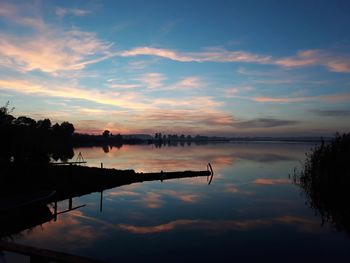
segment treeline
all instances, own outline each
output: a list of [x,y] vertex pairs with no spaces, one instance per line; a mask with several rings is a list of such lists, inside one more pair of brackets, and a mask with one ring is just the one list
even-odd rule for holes
[[144,140],[137,138],[123,138],[123,136],[119,134],[115,135],[109,133],[109,131],[107,135],[105,130],[102,135],[81,134],[77,133],[73,134],[72,138],[72,142],[75,147],[104,146],[111,146],[120,147],[124,144],[140,144],[144,143]]
[[1,145],[0,150],[0,163],[48,163],[50,159],[59,160],[57,159],[66,160],[72,158],[74,154],[72,147],[72,136],[75,130],[74,125],[68,122],[56,123],[53,126],[49,119],[44,119],[36,121],[34,119],[24,116],[15,117],[11,114],[14,109],[9,107],[9,102],[6,105],[0,108],[0,141]]
[[213,136],[204,136],[198,135],[194,136],[181,134],[182,135],[174,134],[169,134],[155,133],[154,137],[154,141],[157,142],[169,143],[172,142],[188,142],[215,141],[227,141],[231,140],[229,138]]

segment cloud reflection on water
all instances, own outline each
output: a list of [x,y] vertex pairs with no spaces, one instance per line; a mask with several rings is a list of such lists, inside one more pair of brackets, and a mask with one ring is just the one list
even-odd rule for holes
[[162,224],[151,226],[139,226],[127,224],[118,224],[119,228],[134,234],[150,234],[166,232],[174,230],[178,228],[194,229],[198,229],[214,231],[248,231],[257,228],[261,228],[268,227],[272,226],[276,224],[288,225],[292,225],[296,227],[299,231],[308,232],[312,232],[314,228],[319,229],[319,224],[317,220],[313,220],[305,217],[293,216],[286,215],[279,217],[267,219],[257,219],[235,220],[214,220],[192,219],[181,219]]
[[159,172],[160,170],[167,171],[192,170],[205,170],[208,162],[212,164],[215,172],[219,172],[224,168],[232,165],[239,160],[246,160],[255,162],[272,163],[283,161],[293,161],[299,158],[297,145],[289,145],[271,144],[267,149],[265,144],[258,144],[254,145],[242,143],[228,143],[230,144],[207,145],[194,145],[182,147],[167,146],[160,148],[155,148],[154,145],[124,145],[120,148],[113,147],[108,153],[104,154],[100,147],[86,148],[78,148],[74,150],[76,154],[82,152],[84,159],[88,161],[88,166],[99,166],[102,161],[105,167],[120,169],[134,169],[140,172]]

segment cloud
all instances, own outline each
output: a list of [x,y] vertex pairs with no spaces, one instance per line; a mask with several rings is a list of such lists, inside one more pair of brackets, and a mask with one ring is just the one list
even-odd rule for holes
[[275,60],[275,64],[280,65],[284,67],[297,67],[306,66],[314,64],[318,61],[318,55],[319,51],[317,50],[308,50],[304,51],[299,51],[296,56],[292,57],[283,58]]
[[268,185],[285,184],[290,184],[291,182],[290,180],[286,179],[267,179],[262,178],[254,180],[254,183],[260,185]]
[[152,192],[148,193],[147,193],[145,197],[143,197],[142,202],[146,207],[156,209],[154,208],[159,208],[163,206],[165,202],[165,201],[161,199],[162,195],[158,193]]
[[316,110],[311,110],[311,112],[319,116],[326,117],[349,117],[350,115],[350,110],[320,110],[314,109]]
[[226,88],[224,92],[225,97],[231,98],[240,97],[236,95],[243,91],[248,92],[246,91],[250,91],[254,88],[246,84],[246,86],[241,86]]
[[235,186],[231,184],[229,184],[225,186],[225,190],[223,191],[230,193],[238,193],[239,191],[239,189]]
[[335,94],[331,94],[320,96],[319,97],[321,101],[331,103],[339,102],[350,101],[350,93],[337,93]]
[[[242,50],[228,50],[223,48],[211,47],[191,52],[145,46],[136,47],[128,50],[112,50],[110,43],[98,39],[94,33],[81,31],[75,28],[67,31],[61,28],[48,25],[38,14],[36,10],[27,6],[17,6],[9,4],[0,4],[0,15],[12,23],[28,28],[34,31],[30,35],[17,36],[1,34],[0,53],[3,62],[7,58],[7,63],[2,62],[1,65],[8,65],[10,60],[12,66],[19,70],[28,71],[36,69],[50,73],[60,71],[76,70],[81,69],[90,64],[97,63],[116,56],[126,57],[145,56],[155,56],[181,62],[195,62],[202,63],[206,62],[227,63],[250,63],[280,66],[284,68],[293,68],[309,66],[322,66],[333,72],[350,73],[350,56],[331,51],[316,49],[298,51],[295,55],[286,57],[274,57],[270,55],[258,54]],[[63,17],[67,15],[81,16],[88,15],[92,11],[76,8],[67,8],[57,7],[54,12],[59,16]],[[133,66],[137,68],[143,68],[145,63],[135,62]]]
[[56,15],[61,16],[59,17],[64,17],[66,15],[83,16],[90,14],[92,12],[89,10],[87,10],[75,8],[67,8],[57,7],[55,10]]
[[138,88],[142,85],[136,84],[108,84],[109,87],[119,89],[129,89]]
[[147,88],[153,89],[163,87],[163,82],[166,78],[163,74],[159,73],[147,73],[145,74],[144,74],[140,77],[137,79],[141,82],[146,85]]
[[322,50],[305,50],[297,52],[296,56],[276,58],[271,56],[251,53],[246,51],[232,51],[221,48],[208,48],[202,51],[196,52],[184,52],[168,49],[149,47],[145,46],[143,47],[137,47],[129,50],[121,51],[118,55],[126,57],[130,57],[143,55],[152,56],[156,56],[180,62],[211,62],[228,63],[237,62],[252,63],[281,66],[285,68],[292,68],[318,65],[325,67],[330,71],[345,73],[350,73],[350,57],[346,55]]
[[[0,34],[0,55],[1,61],[7,61],[1,65],[20,71],[25,72],[35,70],[39,70],[48,73],[56,73],[62,71],[72,71],[82,69],[87,65],[101,61],[109,57],[109,49],[112,44],[99,40],[94,33],[81,31],[77,28],[73,28],[67,31],[62,29],[45,23],[41,18],[35,14],[29,15],[23,13],[24,6],[5,5],[5,11],[1,11],[0,14],[13,23],[21,26],[29,30],[30,34],[18,35],[17,36],[3,33]],[[1,5],[0,10],[4,6]]]
[[158,192],[164,195],[168,195],[183,202],[188,203],[195,203],[198,201],[199,197],[197,194],[186,193],[183,191],[167,190],[163,190]]
[[142,98],[137,95],[130,92],[126,94],[112,91],[105,93],[97,89],[86,89],[75,87],[68,86],[64,87],[50,84],[50,88],[44,85],[23,80],[0,80],[0,89],[27,94],[43,96],[58,97],[72,99],[83,99],[88,101],[92,101],[100,104],[111,105],[124,108],[131,109],[142,109],[149,108],[148,103],[142,103]]
[[0,16],[10,17],[16,14],[17,12],[17,7],[14,5],[13,5],[6,3],[1,3],[0,10]]
[[249,98],[252,100],[256,102],[267,103],[290,103],[307,102],[318,101],[330,103],[349,101],[350,101],[350,93],[337,93],[333,94],[328,94],[315,96],[299,97],[271,97],[261,96]]
[[241,121],[234,124],[237,126],[243,128],[271,128],[275,127],[284,126],[294,125],[299,123],[299,121],[291,120],[286,120],[270,118],[259,118],[255,119],[246,121]]
[[[210,101],[208,105],[199,103],[198,107],[194,104],[195,105],[191,105],[195,108],[191,110],[180,110],[176,109],[168,110],[162,110],[160,109],[149,112],[142,115],[142,118],[146,119],[151,122],[162,124],[166,126],[169,125],[181,125],[185,126],[190,125],[194,125],[199,127],[208,126],[232,126],[234,123],[234,118],[229,114],[224,113],[216,110],[210,109]],[[198,108],[201,104],[202,108]],[[188,104],[183,106],[189,106]]]
[[275,64],[288,68],[299,67],[314,65],[318,65],[326,67],[328,70],[333,72],[348,73],[350,72],[350,58],[348,55],[333,53],[323,50],[307,50],[303,51],[299,51],[296,56],[292,57],[283,58],[275,60]]
[[195,76],[191,76],[193,77],[189,77],[185,78],[174,84],[173,85],[174,88],[197,88],[205,86],[205,84],[201,82],[200,78]]
[[168,232],[173,230],[177,228],[182,228],[189,227],[192,229],[196,228],[199,229],[205,229],[215,231],[247,231],[258,228],[269,227],[276,224],[287,225],[293,225],[298,229],[304,232],[309,232],[319,228],[319,223],[315,220],[309,219],[305,217],[293,216],[285,215],[287,216],[283,216],[267,219],[254,219],[232,220],[214,220],[192,219],[182,219],[171,221],[167,223],[151,226],[138,226],[127,224],[118,224],[117,227],[122,230],[127,231],[134,234],[148,234]]
[[248,160],[256,162],[271,163],[283,161],[294,161],[297,159],[291,156],[273,153],[265,152],[264,153],[258,152],[259,153],[253,152],[244,152],[237,154],[237,157]]
[[164,81],[167,79],[166,76],[161,73],[158,73],[154,72],[152,73],[147,73],[142,75],[136,79],[140,82],[140,86],[145,86],[146,89],[155,89],[164,91],[175,90],[191,90],[199,88],[203,88],[207,86],[207,84],[203,82],[201,78],[197,76],[191,76],[183,78],[180,80],[171,84],[166,84]]
[[42,32],[36,36],[26,37],[16,37],[0,34],[0,56],[7,59],[9,65],[19,71],[25,71],[40,70],[47,73],[55,73],[61,71],[67,71],[83,69],[86,65],[98,62],[100,58],[94,56],[107,52],[109,45],[97,39],[93,33],[84,32],[77,30],[72,30],[67,32],[63,32],[59,30],[51,30],[53,31]]
[[120,52],[120,56],[124,56],[127,57],[132,56],[147,55],[156,56],[169,59],[176,61],[183,62],[244,62],[267,63],[272,58],[268,56],[263,56],[243,51],[229,51],[224,49],[218,48],[209,48],[201,52],[180,52],[168,49],[157,48],[149,47],[138,47],[133,49]]
[[265,103],[263,102],[270,103],[288,103],[303,102],[308,100],[310,98],[298,97],[294,98],[286,97],[267,97],[264,96],[260,97],[253,97],[252,100],[258,102],[260,102]]
[[[209,125],[218,125],[223,126],[232,124],[233,120],[232,116],[216,109],[221,103],[208,96],[199,96],[182,98],[149,98],[142,95],[143,93],[111,89],[109,90],[90,89],[73,85],[63,86],[48,82],[43,83],[25,80],[7,79],[0,79],[0,89],[18,93],[46,97],[52,97],[72,99],[77,99],[89,101],[104,105],[109,105],[129,110],[126,112],[119,111],[114,114],[120,119],[127,120],[136,124],[142,124],[146,127],[150,127],[156,123],[167,125],[181,125],[185,126],[192,125],[199,125],[201,128]],[[113,109],[101,109],[93,110],[86,108],[73,109],[78,111],[87,113],[91,116],[104,114],[108,116],[115,113]],[[177,110],[180,106],[181,110]]]

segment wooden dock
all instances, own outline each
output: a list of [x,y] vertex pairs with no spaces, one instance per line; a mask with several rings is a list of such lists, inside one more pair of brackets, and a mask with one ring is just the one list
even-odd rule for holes
[[31,246],[14,243],[12,242],[0,241],[0,249],[3,250],[20,254],[30,257],[30,263],[38,262],[45,263],[55,262],[74,263],[106,263],[103,261],[97,260],[85,257],[82,257],[70,254],[59,252],[51,250],[33,247]]

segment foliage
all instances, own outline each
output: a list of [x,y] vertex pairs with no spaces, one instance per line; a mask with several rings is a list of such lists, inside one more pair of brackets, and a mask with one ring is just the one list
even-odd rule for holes
[[323,142],[313,150],[311,154],[307,154],[303,171],[299,173],[295,172],[294,177],[295,182],[300,185],[307,197],[309,205],[322,216],[322,223],[328,222],[334,225],[337,230],[343,230],[350,231],[350,211],[348,208],[350,197],[350,133],[341,135],[336,134],[335,138],[329,143]]
[[15,109],[10,107],[8,102],[2,107],[0,107],[0,141],[1,145],[0,152],[0,163],[48,163],[51,158],[64,160],[73,157],[74,153],[70,145],[72,135],[75,129],[72,123],[64,122],[51,126],[51,122],[49,119],[45,119],[36,121],[33,119],[26,116],[20,116],[16,118],[10,114]]

